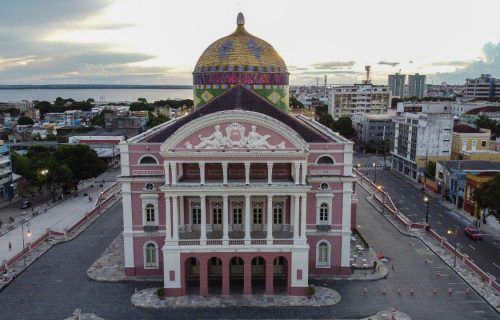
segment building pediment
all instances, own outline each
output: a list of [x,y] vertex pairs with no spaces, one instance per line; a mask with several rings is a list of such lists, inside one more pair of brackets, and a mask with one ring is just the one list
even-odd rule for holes
[[250,150],[275,152],[298,151],[308,151],[308,145],[299,134],[286,125],[275,119],[259,113],[248,111],[235,110],[231,111],[223,111],[203,116],[187,124],[178,130],[161,145],[161,152],[166,154],[172,152],[196,152],[197,156],[201,152],[215,152],[219,151],[230,152],[246,152]]

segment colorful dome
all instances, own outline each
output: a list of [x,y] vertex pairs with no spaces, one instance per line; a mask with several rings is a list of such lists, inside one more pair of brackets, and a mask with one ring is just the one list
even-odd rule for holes
[[288,74],[285,62],[271,45],[265,41],[252,35],[245,30],[243,13],[238,13],[237,28],[233,33],[214,42],[206,49],[200,57],[193,72],[194,86],[194,98],[196,107],[202,106],[231,87],[240,84],[245,86],[266,99],[271,103],[282,110],[287,110],[289,101]]

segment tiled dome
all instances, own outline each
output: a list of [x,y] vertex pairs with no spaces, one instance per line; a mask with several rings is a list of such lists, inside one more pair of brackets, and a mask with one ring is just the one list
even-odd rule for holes
[[195,72],[216,71],[255,71],[282,72],[287,70],[286,64],[273,47],[265,41],[248,33],[244,27],[244,21],[243,14],[239,13],[237,21],[237,28],[233,33],[214,42],[203,52],[198,61],[195,68]]

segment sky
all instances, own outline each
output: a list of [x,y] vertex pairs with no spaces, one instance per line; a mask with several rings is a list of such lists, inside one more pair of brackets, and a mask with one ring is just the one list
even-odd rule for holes
[[0,0],[0,84],[191,84],[194,65],[204,49],[217,39],[233,32],[236,26],[236,16],[239,11],[244,12],[247,31],[271,43],[288,65],[291,85],[315,84],[318,78],[321,83],[326,75],[330,84],[354,83],[364,79],[364,65],[371,65],[373,83],[387,83],[387,74],[397,72],[426,74],[428,84],[463,84],[466,79],[488,73],[500,78],[500,29],[497,24],[500,0],[485,0],[464,4],[455,0],[356,0],[301,0],[181,0]]

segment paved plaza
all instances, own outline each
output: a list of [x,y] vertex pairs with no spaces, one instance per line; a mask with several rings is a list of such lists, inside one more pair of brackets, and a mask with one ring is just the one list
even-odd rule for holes
[[[362,233],[376,252],[383,252],[389,259],[389,265],[393,265],[387,278],[375,281],[314,281],[315,286],[326,286],[340,293],[342,299],[337,305],[322,307],[253,307],[147,309],[134,307],[130,299],[136,290],[160,287],[162,282],[119,282],[115,283],[90,281],[86,272],[121,231],[122,223],[121,204],[117,203],[110,210],[72,241],[55,246],[33,264],[0,293],[0,319],[37,319],[65,319],[79,307],[86,313],[93,313],[104,319],[204,319],[208,318],[233,319],[360,319],[372,316],[384,309],[395,308],[415,319],[463,319],[472,320],[500,318],[472,289],[468,296],[465,292],[467,286],[458,276],[421,242],[401,234],[366,201],[367,193],[358,189],[358,220]],[[448,296],[447,289],[453,288],[453,294]],[[436,269],[441,271],[441,277],[436,277]],[[435,286],[438,294],[432,293]]]

